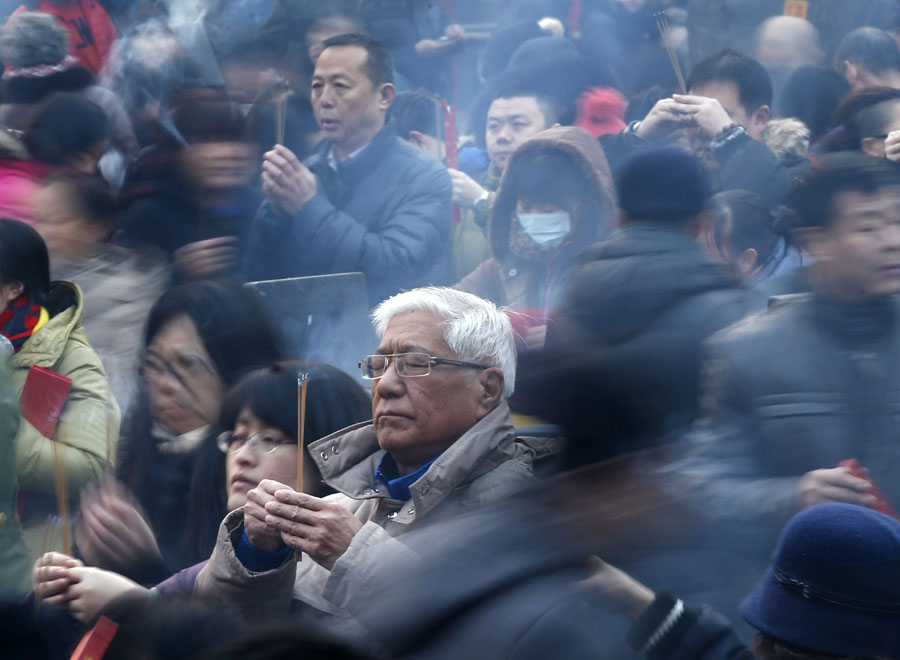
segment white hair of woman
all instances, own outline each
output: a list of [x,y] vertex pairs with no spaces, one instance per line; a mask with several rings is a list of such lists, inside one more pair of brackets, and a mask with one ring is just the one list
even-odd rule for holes
[[444,340],[460,360],[484,364],[500,368],[504,375],[504,399],[513,395],[517,360],[514,331],[507,315],[493,303],[472,294],[444,287],[422,287],[395,295],[379,304],[372,313],[372,320],[379,338],[383,336],[392,318],[399,314],[417,311],[430,311],[442,319]]

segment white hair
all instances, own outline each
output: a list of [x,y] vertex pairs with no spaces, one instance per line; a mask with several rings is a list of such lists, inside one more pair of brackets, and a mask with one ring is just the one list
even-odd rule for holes
[[461,360],[479,363],[500,368],[504,375],[503,398],[511,397],[514,390],[517,356],[513,328],[506,314],[493,303],[472,294],[444,287],[423,287],[395,295],[379,304],[372,313],[372,320],[379,338],[383,337],[389,323],[398,314],[417,311],[431,311],[442,319],[444,341]]

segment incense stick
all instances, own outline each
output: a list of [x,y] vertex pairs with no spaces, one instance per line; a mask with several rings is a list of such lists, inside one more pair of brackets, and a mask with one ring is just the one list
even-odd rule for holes
[[66,555],[71,555],[71,542],[69,530],[68,501],[67,481],[58,440],[54,437],[51,441],[54,469],[54,479],[57,502],[57,508],[59,513],[62,537],[63,551]]
[[[304,492],[304,467],[306,450],[304,444],[305,429],[306,403],[308,384],[308,373],[303,373],[298,378],[298,438],[297,461],[296,491],[300,493]],[[298,549],[295,549],[294,557],[296,561],[301,561],[302,552]]]
[[286,120],[286,116],[287,92],[281,92],[275,97],[276,119],[276,144],[283,145],[285,132]]
[[679,88],[682,94],[687,94],[687,90],[678,58],[673,45],[671,43],[669,26],[667,18],[662,11],[656,15],[657,26],[678,82]]

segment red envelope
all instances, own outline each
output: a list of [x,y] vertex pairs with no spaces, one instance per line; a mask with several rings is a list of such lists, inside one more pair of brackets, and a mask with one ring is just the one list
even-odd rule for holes
[[23,417],[45,437],[51,440],[72,384],[72,380],[49,370],[33,365],[29,370],[19,402],[20,411]]
[[849,467],[853,476],[869,481],[872,487],[868,492],[876,498],[876,502],[872,508],[879,512],[900,520],[900,513],[892,506],[878,486],[874,482],[866,471],[856,458],[852,458],[840,462],[838,467]]
[[105,654],[118,628],[117,623],[105,617],[101,617],[93,628],[85,634],[81,641],[71,656],[69,660],[100,660]]

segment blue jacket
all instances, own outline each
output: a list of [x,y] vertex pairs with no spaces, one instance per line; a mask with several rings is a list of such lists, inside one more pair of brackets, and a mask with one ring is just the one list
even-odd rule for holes
[[305,164],[316,175],[319,185],[318,193],[292,218],[279,213],[267,202],[263,203],[252,227],[245,271],[249,279],[260,280],[361,271],[367,278],[370,305],[374,305],[399,291],[429,284],[445,284],[449,259],[451,180],[445,168],[434,158],[397,137],[390,124],[358,156],[337,165],[337,172],[328,164],[329,142],[323,142]]

